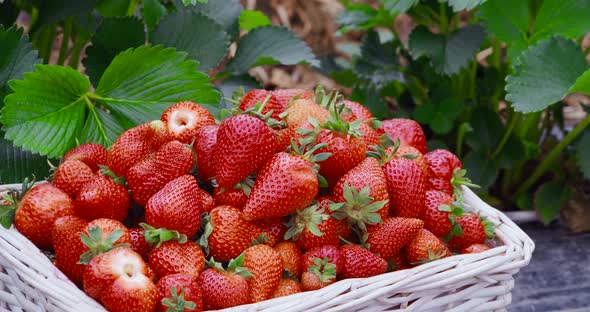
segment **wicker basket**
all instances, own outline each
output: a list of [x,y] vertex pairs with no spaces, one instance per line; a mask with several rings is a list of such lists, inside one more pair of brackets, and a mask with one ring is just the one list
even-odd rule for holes
[[[511,301],[511,290],[514,286],[513,275],[529,263],[534,247],[533,241],[506,216],[488,205],[465,187],[465,206],[471,207],[497,225],[496,234],[501,245],[479,254],[458,255],[435,261],[410,269],[385,274],[369,278],[343,280],[317,291],[303,293],[262,302],[233,308],[227,311],[358,311],[390,311],[401,310],[424,311],[478,311],[503,310]],[[14,229],[6,230],[0,226],[0,311],[64,311],[79,312],[105,311],[100,304],[89,298],[62,274],[43,253]],[[0,186],[0,192],[14,186]]]

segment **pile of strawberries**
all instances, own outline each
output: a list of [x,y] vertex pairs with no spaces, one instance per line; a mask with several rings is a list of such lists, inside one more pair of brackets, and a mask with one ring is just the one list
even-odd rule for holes
[[109,149],[94,143],[83,144],[68,152],[49,183],[26,184],[22,192],[12,191],[3,213],[3,222],[13,217],[16,228],[41,249],[54,252],[56,266],[91,297],[102,303],[109,311],[195,311],[225,308],[322,288],[342,279],[367,277],[408,268],[457,253],[472,253],[490,249],[483,242],[492,235],[493,226],[462,206],[461,184],[471,185],[458,158],[450,152],[440,149],[428,152],[424,133],[417,122],[407,119],[376,120],[362,104],[342,99],[337,93],[326,94],[320,89],[314,93],[304,90],[253,90],[242,96],[234,113],[218,124],[210,112],[193,102],[179,102],[167,109],[160,119],[126,130]]

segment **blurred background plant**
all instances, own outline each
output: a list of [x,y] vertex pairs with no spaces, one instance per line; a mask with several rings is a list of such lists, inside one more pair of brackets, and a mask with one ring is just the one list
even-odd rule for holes
[[[563,219],[575,230],[590,230],[590,130],[586,94],[590,94],[590,76],[587,64],[590,26],[590,2],[582,0],[469,0],[390,0],[360,1],[316,0],[246,0],[184,1],[132,0],[124,1],[92,0],[76,1],[6,0],[0,7],[0,23],[8,27],[18,20],[31,38],[32,48],[39,51],[39,62],[70,66],[87,74],[93,86],[97,86],[104,71],[119,52],[145,43],[162,44],[188,53],[188,58],[199,61],[199,67],[222,94],[228,97],[240,86],[274,88],[312,88],[319,85],[338,89],[353,100],[363,103],[379,118],[412,117],[422,124],[429,140],[429,148],[446,147],[461,157],[471,179],[480,185],[479,194],[491,204],[506,210],[535,210],[542,221],[549,224],[562,210]],[[47,169],[43,162],[25,161],[39,156],[24,151],[14,163],[24,173],[37,163],[40,174]],[[33,70],[32,65],[5,77],[0,56],[0,92],[8,93],[7,79],[22,79],[22,73]],[[4,140],[0,146],[4,160],[15,149],[10,142]],[[230,105],[219,96],[219,107]],[[2,166],[2,182],[9,182]]]

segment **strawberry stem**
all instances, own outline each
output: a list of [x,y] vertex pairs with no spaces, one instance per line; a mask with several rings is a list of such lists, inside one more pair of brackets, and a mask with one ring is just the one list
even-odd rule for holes
[[188,240],[187,236],[178,232],[178,231],[169,230],[165,228],[156,228],[148,224],[144,223],[140,223],[140,226],[145,230],[141,233],[145,238],[146,242],[151,245],[156,245],[156,247],[160,247],[162,243],[173,240],[181,244],[186,243]]
[[25,194],[34,186],[35,181],[35,177],[33,174],[30,180],[27,176],[23,182],[20,190],[8,190],[6,195],[1,198],[9,204],[0,204],[0,222],[4,228],[9,229],[12,224],[13,224],[16,211],[18,209],[20,202]]

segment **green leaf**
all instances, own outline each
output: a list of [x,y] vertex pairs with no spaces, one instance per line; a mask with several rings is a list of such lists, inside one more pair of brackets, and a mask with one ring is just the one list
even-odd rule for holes
[[583,74],[587,67],[585,57],[579,45],[575,43],[560,37],[555,37],[531,47],[521,55],[513,73],[506,78],[507,83],[506,88],[507,93],[506,100],[510,101],[515,110],[521,112],[533,112],[543,110],[551,104],[564,98],[575,84],[578,78]]
[[49,175],[49,165],[47,161],[47,157],[42,156],[25,151],[20,148],[13,146],[12,142],[0,138],[0,161],[3,165],[0,168],[0,184],[21,183],[26,177],[30,177],[32,173],[40,180]]
[[463,160],[463,167],[467,169],[467,173],[472,182],[482,187],[473,191],[480,193],[486,192],[489,187],[494,183],[497,177],[499,169],[495,161],[489,158],[484,152],[474,150],[469,152]]
[[453,99],[448,99],[440,103],[429,102],[416,108],[414,115],[417,121],[421,123],[428,124],[433,131],[438,134],[448,134],[453,128],[455,119],[462,113],[464,106],[462,101]]
[[151,41],[156,44],[161,44],[167,47],[174,47],[180,51],[184,51],[188,53],[189,58],[199,61],[201,70],[206,71],[214,68],[225,55],[229,46],[230,42],[229,36],[225,33],[223,27],[210,18],[205,15],[187,10],[183,10],[169,14],[160,21],[151,37]]
[[438,73],[443,73],[450,75],[457,73],[473,59],[475,54],[479,49],[485,38],[486,34],[484,30],[480,25],[474,24],[462,28],[446,37],[444,35],[431,33],[425,26],[419,26],[414,29],[410,35],[409,44],[411,55],[415,60],[424,55],[428,56],[431,64]]
[[110,17],[125,16],[127,15],[127,11],[130,5],[131,0],[98,0],[98,2],[96,5],[96,10],[100,12],[103,17]]
[[519,136],[513,133],[508,139],[501,151],[497,157],[497,161],[500,168],[509,169],[513,168],[514,166],[523,162],[526,160],[526,147],[524,143]]
[[583,134],[578,143],[577,148],[577,162],[580,169],[586,179],[590,181],[590,130],[586,129]]
[[319,62],[314,55],[309,47],[303,41],[287,28],[275,26],[258,27],[251,31],[241,39],[235,57],[228,63],[226,71],[236,73],[243,73],[255,66],[275,64],[293,65],[301,63],[308,63],[314,66],[319,66]]
[[587,33],[590,28],[590,3],[589,1],[571,0],[545,0],[538,12],[535,21],[531,41],[536,42],[555,35],[560,35],[569,38],[577,38]]
[[201,13],[211,18],[224,27],[224,29],[232,41],[239,35],[239,17],[243,9],[240,0],[215,0],[204,3],[200,3],[190,8],[193,10]]
[[390,116],[390,112],[386,104],[382,100],[380,96],[378,91],[373,87],[369,86],[359,86],[354,88],[353,88],[350,100],[355,101],[361,103],[369,109],[375,117],[379,119],[383,119]]
[[12,140],[14,145],[24,149],[53,157],[60,157],[73,145],[74,137],[82,126],[86,106],[84,95],[90,90],[90,83],[87,78],[75,70],[67,67],[48,65],[36,65],[35,72],[26,73],[23,80],[14,80],[9,83],[14,93],[5,98],[5,106],[2,110],[2,120],[4,124],[5,138]]
[[164,110],[171,105],[182,100],[187,100],[199,103],[214,113],[218,111],[219,94],[209,83],[206,75],[197,71],[197,65],[194,61],[186,60],[186,53],[177,52],[171,48],[143,46],[135,49],[130,49],[118,55],[106,70],[100,81],[96,90],[97,99],[110,110],[118,115],[126,118],[135,124],[140,124],[151,120],[158,119]]
[[577,92],[581,93],[590,94],[590,70],[586,70],[576,81],[572,87],[570,88],[569,93],[573,93]]
[[142,0],[142,4],[141,13],[146,24],[149,32],[153,31],[156,26],[160,20],[167,12],[166,8],[161,4],[159,0]]
[[[454,12],[457,12],[465,10],[471,10],[482,4],[486,2],[488,0],[448,0],[449,4],[453,9]],[[445,1],[440,1],[443,2]]]
[[129,48],[136,47],[144,44],[145,40],[144,27],[140,21],[135,18],[128,17],[124,18],[105,18],[92,39],[92,45],[85,50],[87,55],[83,62],[86,69],[86,73],[95,87],[103,73],[115,56],[119,53]]
[[397,61],[395,48],[392,42],[381,43],[379,36],[376,31],[370,30],[363,39],[361,47],[361,56],[355,59],[354,69],[357,75],[379,89],[383,88],[393,81],[397,81],[404,82],[405,80],[401,71],[401,67]]
[[388,10],[391,14],[398,14],[405,13],[411,9],[414,6],[419,3],[419,0],[385,0],[384,3],[384,8]]
[[559,213],[562,208],[570,198],[573,192],[572,188],[566,184],[556,181],[549,181],[540,186],[537,190],[535,194],[534,204],[537,211],[545,224],[549,224]]
[[483,20],[482,24],[499,39],[506,42],[511,43],[522,40],[526,40],[529,26],[529,21],[528,0],[512,0],[509,6],[504,0],[488,0],[479,8],[478,15]]
[[498,114],[489,108],[483,107],[477,107],[473,110],[470,123],[472,127],[472,131],[466,136],[466,141],[473,149],[485,151],[489,151],[495,147],[499,142],[504,131],[504,126]]
[[259,27],[272,25],[272,23],[268,17],[263,13],[259,11],[253,10],[245,10],[240,13],[239,21],[240,29],[243,29],[249,31],[255,28]]
[[98,0],[53,0],[51,1],[42,1],[39,10],[39,14],[37,22],[34,24],[32,32],[36,31],[41,26],[59,21],[71,16],[80,15],[92,11]]
[[371,6],[367,4],[355,4],[347,6],[346,10],[343,10],[337,14],[336,18],[336,22],[340,25],[342,31],[346,32],[350,30],[359,30],[368,29],[375,26],[375,19],[377,16],[377,11]]
[[24,73],[34,70],[34,65],[42,62],[38,57],[37,51],[33,50],[27,36],[23,34],[23,29],[17,30],[13,27],[5,30],[3,26],[0,26],[0,45],[2,48],[0,55],[0,109],[2,108],[4,98],[10,91],[7,84],[12,79],[21,79]]

